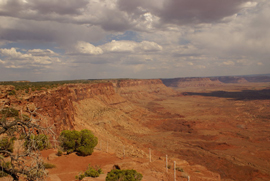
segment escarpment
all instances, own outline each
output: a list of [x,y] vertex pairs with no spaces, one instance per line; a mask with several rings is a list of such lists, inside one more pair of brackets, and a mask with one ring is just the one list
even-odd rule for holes
[[47,91],[47,92],[32,96],[27,99],[27,102],[34,103],[36,107],[39,107],[41,111],[41,114],[47,116],[47,119],[50,119],[50,123],[54,125],[57,132],[66,129],[75,129],[75,119],[76,111],[74,107],[74,102],[79,102],[86,99],[92,98],[102,102],[106,104],[114,104],[120,101],[124,101],[120,99],[115,99],[115,92],[112,83],[98,83],[96,84],[81,84],[65,85],[60,87],[55,90]]
[[118,109],[129,115],[137,114],[133,112],[143,112],[143,108],[134,108],[131,102],[126,101],[134,101],[138,99],[145,99],[143,98],[155,99],[157,95],[161,95],[163,94],[170,95],[175,93],[164,85],[160,79],[148,79],[146,80],[111,80],[104,83],[82,84],[69,84],[50,89],[38,91],[33,91],[27,94],[23,93],[20,97],[8,95],[10,91],[14,90],[14,86],[2,86],[1,103],[8,105],[14,104],[19,109],[21,109],[26,112],[27,110],[27,105],[32,104],[38,109],[38,113],[48,120],[49,124],[54,126],[57,133],[65,129],[75,129],[76,122],[75,117],[78,111],[74,105],[79,105],[82,101],[91,103],[91,109],[87,109],[88,113],[84,112],[83,114],[94,114],[89,121],[97,119],[98,112],[103,112],[96,110],[96,106],[104,110]]

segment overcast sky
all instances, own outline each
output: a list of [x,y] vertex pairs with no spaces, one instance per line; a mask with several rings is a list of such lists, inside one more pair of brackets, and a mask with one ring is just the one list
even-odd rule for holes
[[270,73],[270,0],[264,0],[134,0],[0,0],[0,81],[17,80],[43,81],[48,80],[122,78],[166,78],[200,76],[243,75],[248,74],[259,74]]

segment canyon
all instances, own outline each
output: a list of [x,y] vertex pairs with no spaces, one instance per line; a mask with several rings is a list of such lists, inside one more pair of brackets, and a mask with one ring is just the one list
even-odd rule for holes
[[[193,180],[209,181],[214,180],[230,181],[234,180],[241,181],[265,181],[270,180],[270,90],[270,82],[267,76],[260,77],[221,77],[199,78],[151,79],[130,79],[104,80],[86,84],[67,84],[48,89],[31,91],[27,93],[20,91],[16,91],[16,95],[10,95],[11,90],[15,90],[14,86],[0,85],[0,101],[3,106],[11,106],[27,114],[28,110],[38,108],[36,118],[41,119],[44,125],[52,126],[57,134],[66,129],[71,130],[89,129],[98,137],[99,141],[95,155],[104,158],[93,162],[104,166],[104,170],[109,171],[114,164],[118,164],[123,168],[136,169],[144,175],[144,180],[173,180],[172,167],[167,173],[165,167],[165,156],[168,155],[170,167],[175,160],[178,167],[183,170],[177,172],[177,180],[187,180],[187,175]],[[67,159],[80,159],[73,155],[67,155]],[[151,162],[149,162],[149,150],[151,150]],[[57,170],[49,172],[57,176]],[[58,163],[56,158],[50,162]],[[65,164],[64,159],[60,162]]]

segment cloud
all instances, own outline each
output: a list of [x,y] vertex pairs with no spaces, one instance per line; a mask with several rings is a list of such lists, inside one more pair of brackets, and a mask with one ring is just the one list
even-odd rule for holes
[[81,54],[96,55],[103,54],[103,50],[102,49],[91,44],[83,41],[79,41],[79,43],[78,41],[75,47],[76,51],[76,52]]
[[185,24],[192,24],[209,23],[213,23],[218,22],[224,18],[233,15],[241,10],[241,5],[250,0],[228,0],[224,1],[206,0],[169,0],[164,2],[164,8],[158,12],[161,18],[164,23],[170,23],[182,25]]
[[100,46],[105,52],[120,53],[133,53],[146,52],[150,52],[161,51],[163,47],[154,42],[144,41],[140,42],[140,43],[132,41],[120,41],[112,40],[112,41],[101,46]]
[[222,63],[225,65],[231,66],[236,64],[232,61],[230,60]]
[[188,35],[188,39],[198,48],[202,50],[205,54],[217,56],[221,57],[236,58],[240,59],[244,56],[254,60],[269,57],[270,55],[269,51],[270,47],[269,40],[270,42],[270,33],[268,30],[270,27],[270,22],[266,20],[270,18],[270,13],[269,11],[270,5],[269,1],[261,1],[264,2],[253,6],[253,9],[244,9],[239,15],[235,16],[232,21],[225,24],[213,24],[210,29],[209,27],[201,28],[200,31]]
[[71,0],[67,1],[63,0],[2,0],[0,3],[0,9],[1,15],[12,16],[22,16],[26,18],[33,18],[33,15],[39,14],[46,15],[50,14],[67,15],[77,15],[82,13],[82,11],[86,6],[89,2],[90,1],[84,0]]
[[5,65],[6,68],[27,68],[40,67],[44,67],[48,68],[48,65],[61,62],[57,54],[51,50],[48,49],[44,50],[38,49],[28,50],[27,53],[23,53],[19,51],[15,48],[13,47],[9,49],[0,49],[0,55],[5,58],[0,62]]
[[239,12],[243,8],[247,8],[254,7],[256,4],[247,0],[228,0],[224,1],[204,0],[151,0],[147,1],[139,0],[72,0],[67,1],[63,0],[3,0],[0,3],[0,15],[14,17],[27,20],[44,21],[48,21],[62,23],[68,23],[80,25],[97,26],[106,31],[111,31],[118,32],[130,30],[148,31],[163,28],[170,24],[179,25],[183,25],[207,23],[215,23],[220,22],[223,18],[231,16]]
[[24,19],[20,19],[8,17],[0,17],[0,21],[4,24],[0,27],[0,35],[1,39],[7,43],[14,42],[18,42],[23,44],[25,43],[30,44],[28,43],[35,44],[45,43],[58,44],[56,46],[67,47],[74,43],[78,41],[89,41],[94,42],[98,41],[103,38],[106,34],[101,28],[96,26],[88,27],[84,25],[80,25],[67,23],[63,23],[52,21],[33,21]]
[[126,30],[130,29],[133,25],[132,19],[128,16],[126,12],[119,11],[116,7],[114,0],[68,0],[70,1],[62,0],[2,0],[0,3],[0,15],[8,17],[15,17],[21,19],[27,20],[42,21],[46,22],[46,21],[62,23],[66,24],[67,23],[78,25],[82,25],[97,26],[105,30],[112,31],[119,31]]
[[133,15],[134,14],[138,16],[148,12],[149,13],[160,18],[160,26],[163,26],[167,24],[186,25],[192,24],[213,23],[221,22],[225,17],[231,16],[239,12],[241,8],[248,7],[252,7],[256,5],[248,0],[228,0],[224,1],[206,0],[165,0],[158,0],[146,2],[142,0],[135,1],[131,0],[119,0],[118,5],[121,10],[128,12]]
[[31,49],[33,50],[28,50],[27,53],[31,54],[33,56],[59,56],[58,54],[53,51],[49,49]]
[[[52,79],[56,79],[94,77],[90,78],[111,77],[139,77],[143,78],[160,77],[199,76],[233,74],[249,72],[264,73],[269,72],[270,43],[270,0],[229,0],[223,1],[205,0],[83,0],[0,0],[0,54],[0,77],[3,71],[9,72],[11,68],[21,68],[17,70],[18,78],[23,70],[31,75],[29,69],[37,70],[42,75],[46,75]],[[58,50],[56,54],[53,50]]]
[[26,6],[30,9],[38,12],[38,14],[45,14],[54,13],[62,15],[64,15],[69,14],[67,15],[74,14],[81,14],[83,9],[84,9],[89,2],[88,0],[68,0],[70,1],[62,0],[27,0],[25,4],[25,6]]
[[18,51],[14,48],[10,48],[12,49],[0,49],[0,52],[2,56],[15,59],[20,60],[22,60],[30,58],[32,56],[29,54],[24,54],[20,52],[16,52]]

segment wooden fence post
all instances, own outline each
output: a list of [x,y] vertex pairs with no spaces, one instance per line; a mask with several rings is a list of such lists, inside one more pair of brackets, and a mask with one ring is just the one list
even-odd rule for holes
[[168,172],[168,156],[166,154],[166,172]]
[[174,161],[174,181],[176,181],[176,161]]
[[108,154],[108,140],[107,143],[107,147],[106,151]]
[[151,148],[149,148],[149,157],[151,163]]
[[102,141],[100,141],[100,150],[102,150]]
[[125,157],[125,146],[123,144],[123,157]]

